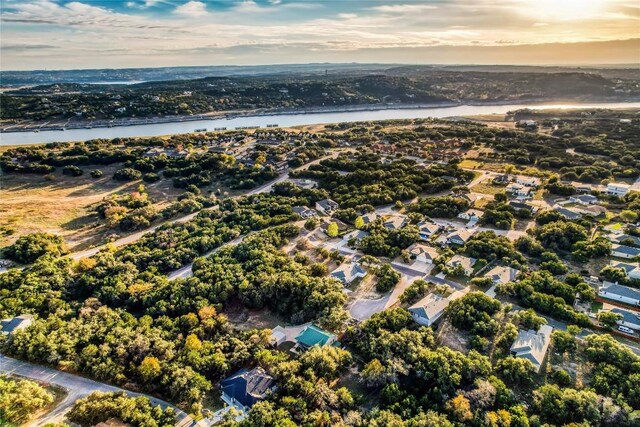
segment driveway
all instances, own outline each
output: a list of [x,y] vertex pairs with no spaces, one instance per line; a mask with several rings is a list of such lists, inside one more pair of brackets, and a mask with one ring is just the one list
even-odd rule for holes
[[14,359],[0,354],[0,371],[4,374],[13,374],[62,387],[69,393],[59,405],[39,419],[27,425],[31,427],[43,426],[48,423],[62,422],[66,414],[77,400],[83,398],[96,391],[105,392],[118,392],[123,391],[133,397],[143,396],[148,398],[153,405],[160,405],[163,409],[170,407],[174,409],[177,419],[176,426],[183,427],[201,426],[206,427],[205,423],[197,423],[183,411],[167,402],[150,396],[125,390],[120,388],[50,368]]

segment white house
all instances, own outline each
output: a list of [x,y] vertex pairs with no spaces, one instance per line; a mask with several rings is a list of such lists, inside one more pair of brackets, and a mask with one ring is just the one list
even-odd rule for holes
[[424,298],[412,305],[408,310],[411,314],[415,322],[421,325],[430,326],[438,320],[444,313],[450,302],[463,296],[464,293],[456,290],[447,297],[435,293],[431,293]]
[[371,224],[372,223],[376,221],[380,217],[377,213],[373,212],[372,213],[368,213],[362,216],[363,221],[365,225]]
[[463,212],[461,212],[458,216],[458,218],[469,221],[477,221],[482,217],[483,213],[484,212],[476,209],[468,209],[467,211]]
[[476,264],[477,260],[473,258],[462,255],[456,254],[446,263],[446,267],[447,266],[454,269],[460,266],[464,270],[465,275],[470,276],[473,274],[473,266]]
[[330,274],[330,276],[337,279],[341,282],[346,286],[352,283],[356,279],[365,277],[367,273],[359,264],[351,262],[345,262]]
[[511,267],[495,266],[483,276],[490,278],[494,284],[502,284],[511,282],[515,280],[520,273],[520,271]]
[[316,210],[317,210],[321,212],[326,215],[330,215],[331,214],[336,210],[337,210],[339,206],[338,203],[330,199],[324,199],[319,201],[315,204]]
[[435,259],[439,257],[439,254],[435,248],[422,244],[418,243],[414,243],[406,249],[413,260],[426,263],[431,264],[433,263]]
[[640,290],[617,284],[618,283],[605,283],[599,290],[598,295],[603,298],[628,304],[634,306],[640,306]]
[[598,203],[598,199],[595,196],[587,194],[581,194],[583,195],[579,195],[571,196],[569,200],[573,203],[577,203],[582,205],[585,206]]
[[613,313],[621,315],[622,319],[616,322],[618,325],[625,326],[632,329],[636,330],[640,330],[640,313],[616,307],[608,311]]
[[297,214],[302,218],[305,219],[313,217],[315,217],[319,214],[314,210],[303,206],[294,206],[293,208],[292,206],[292,211]]
[[529,360],[534,366],[539,373],[544,361],[551,339],[552,327],[547,325],[542,325],[538,331],[530,330],[520,330],[517,338],[510,348],[511,356],[522,358]]
[[638,248],[617,244],[613,244],[611,248],[611,255],[619,258],[632,259],[640,256],[640,249]]
[[396,230],[401,228],[408,224],[408,222],[409,222],[407,217],[403,215],[394,215],[384,220],[383,226],[388,229],[391,230]]
[[622,183],[617,183],[613,182],[615,183],[609,183],[606,188],[605,191],[606,194],[621,197],[625,196],[628,192],[630,188],[630,185]]

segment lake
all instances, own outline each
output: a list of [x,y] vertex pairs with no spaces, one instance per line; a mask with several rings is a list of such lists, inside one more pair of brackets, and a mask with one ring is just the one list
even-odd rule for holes
[[226,127],[228,131],[240,127],[264,126],[271,124],[276,124],[282,127],[330,123],[370,121],[394,119],[439,118],[492,114],[503,114],[509,111],[526,108],[535,109],[562,108],[609,108],[613,109],[630,108],[640,108],[640,102],[622,103],[548,104],[472,105],[463,105],[451,107],[415,108],[393,108],[374,110],[290,114],[273,114],[204,120],[148,124],[85,129],[71,129],[63,131],[17,132],[0,133],[0,145],[28,145],[53,142],[80,141],[101,138],[157,136],[193,132],[197,129],[206,129],[211,132],[216,128]]

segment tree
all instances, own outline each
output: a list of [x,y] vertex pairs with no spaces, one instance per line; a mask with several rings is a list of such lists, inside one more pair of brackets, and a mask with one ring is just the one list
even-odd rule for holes
[[357,229],[362,229],[364,226],[365,225],[364,220],[362,217],[363,216],[357,216],[354,222],[354,227]]
[[5,376],[0,376],[0,424],[4,425],[3,422],[7,422],[11,424],[21,424],[29,421],[34,413],[50,405],[54,400],[54,395],[33,381],[13,379]]
[[62,173],[69,176],[76,177],[83,175],[83,170],[78,167],[74,165],[69,165],[64,167]]
[[597,319],[600,324],[606,329],[612,329],[617,323],[619,321],[623,319],[623,315],[609,311],[600,311],[597,315]]
[[533,378],[536,372],[534,365],[527,359],[512,357],[508,357],[497,361],[496,369],[500,376],[504,379],[506,383],[513,383],[525,386],[530,384],[533,382]]
[[378,278],[378,282],[376,284],[376,290],[379,292],[386,292],[390,290],[399,282],[401,278],[401,274],[395,270],[388,264],[384,264],[375,270],[375,273]]
[[337,223],[333,222],[327,226],[327,230],[326,232],[329,237],[333,238],[338,236],[339,231]]
[[153,381],[159,377],[162,372],[160,361],[156,357],[150,356],[146,356],[141,363],[139,370],[144,382],[148,383]]
[[95,169],[90,172],[90,176],[93,178],[99,178],[103,176],[103,172],[102,171],[98,169]]
[[66,245],[62,237],[49,233],[39,232],[22,236],[12,245],[6,249],[6,256],[15,261],[22,263],[30,263],[47,254],[58,257],[68,253]]
[[447,409],[453,416],[456,420],[462,423],[469,421],[473,418],[473,415],[469,401],[464,395],[460,394],[447,402]]

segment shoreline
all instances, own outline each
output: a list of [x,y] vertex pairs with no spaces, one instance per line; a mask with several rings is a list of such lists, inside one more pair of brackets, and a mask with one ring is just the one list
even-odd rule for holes
[[555,99],[544,99],[512,100],[485,102],[479,101],[455,101],[434,103],[406,104],[364,104],[349,106],[313,107],[298,109],[267,109],[221,112],[213,112],[190,116],[171,116],[140,118],[126,118],[114,120],[80,121],[74,123],[54,124],[47,126],[49,122],[0,126],[0,133],[10,134],[14,133],[60,131],[76,129],[106,128],[189,122],[196,122],[209,120],[230,119],[245,117],[260,117],[274,115],[299,115],[325,113],[361,112],[372,111],[419,109],[452,108],[462,106],[495,106],[525,104],[535,105],[556,104],[560,106],[567,103],[575,104],[582,103],[586,105],[590,103],[615,103],[638,102],[640,99],[616,99],[577,100]]

